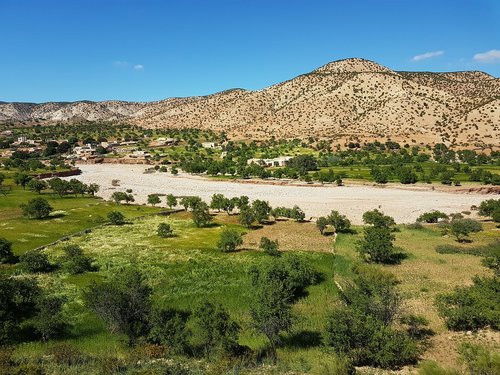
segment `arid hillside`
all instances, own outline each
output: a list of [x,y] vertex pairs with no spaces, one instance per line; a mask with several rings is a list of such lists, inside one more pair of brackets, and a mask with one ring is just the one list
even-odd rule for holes
[[30,121],[39,120],[45,123],[82,119],[95,120],[118,120],[153,128],[170,127],[187,127],[206,128],[227,132],[229,136],[236,138],[262,139],[273,135],[280,138],[303,137],[326,137],[334,139],[366,139],[388,137],[392,139],[431,143],[442,142],[463,146],[486,145],[500,146],[500,80],[482,72],[458,72],[442,73],[420,72],[397,72],[370,61],[356,58],[331,62],[311,72],[258,91],[248,91],[241,89],[230,90],[203,97],[173,98],[155,102],[139,103],[118,101],[59,103],[0,103],[0,121]]

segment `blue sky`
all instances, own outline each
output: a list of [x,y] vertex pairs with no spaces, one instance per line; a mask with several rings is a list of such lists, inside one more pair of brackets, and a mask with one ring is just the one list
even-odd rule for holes
[[351,57],[360,57],[376,61],[395,70],[427,70],[436,71],[481,70],[500,78],[500,0],[346,0],[342,1],[292,0],[69,0],[0,0],[0,101],[28,101],[32,102],[118,99],[123,100],[148,101],[177,96],[204,95],[231,88],[260,89],[314,69],[330,61]]

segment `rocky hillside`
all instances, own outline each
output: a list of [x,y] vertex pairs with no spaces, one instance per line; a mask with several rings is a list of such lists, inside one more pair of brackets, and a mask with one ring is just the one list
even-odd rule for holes
[[230,90],[203,97],[174,98],[148,103],[137,103],[117,101],[31,104],[33,103],[0,103],[0,121],[28,121],[38,119],[51,122],[79,119],[98,120],[121,120],[147,127],[195,127],[226,131],[232,137],[259,139],[273,135],[277,137],[326,137],[336,139],[367,139],[389,137],[393,139],[431,143],[442,142],[471,146],[478,144],[500,145],[500,79],[481,72],[460,72],[442,73],[420,72],[397,72],[373,62],[362,59],[348,59],[329,63],[311,72],[258,91]]

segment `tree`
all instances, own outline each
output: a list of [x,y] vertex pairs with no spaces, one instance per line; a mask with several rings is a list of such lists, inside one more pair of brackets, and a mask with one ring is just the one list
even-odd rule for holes
[[141,336],[147,335],[149,324],[149,317],[151,313],[151,298],[152,290],[146,282],[144,275],[135,268],[127,268],[117,274],[107,281],[99,284],[93,283],[90,287],[84,294],[84,298],[86,305],[102,319],[111,331],[121,333],[127,336],[129,345],[133,347]]
[[363,220],[365,224],[370,224],[376,227],[384,227],[389,228],[395,225],[395,222],[393,218],[389,216],[384,215],[383,213],[376,209],[373,209],[375,210],[365,212],[363,215]]
[[255,200],[252,204],[252,210],[254,215],[254,219],[260,223],[264,223],[265,221],[269,219],[269,216],[271,212],[271,208],[268,202],[261,200]]
[[338,211],[331,211],[327,218],[328,224],[332,225],[337,233],[348,232],[350,228],[351,224],[350,222],[345,215],[341,215]]
[[213,194],[212,198],[211,199],[210,208],[220,211],[224,209],[225,201],[226,199],[224,195],[222,194]]
[[249,228],[255,220],[255,217],[252,209],[248,207],[243,206],[240,210],[239,219],[240,224],[241,224],[246,227]]
[[23,215],[29,218],[40,219],[47,218],[53,209],[45,198],[35,198],[30,200],[29,200],[27,204],[23,204],[20,206],[23,212]]
[[184,312],[169,308],[153,308],[150,319],[150,330],[148,336],[148,341],[168,348],[174,354],[181,354],[187,351],[188,345],[188,340],[190,332],[186,326],[189,314]]
[[63,306],[66,301],[63,297],[57,296],[45,296],[38,299],[36,307],[38,311],[36,316],[33,318],[32,323],[34,329],[41,337],[43,341],[46,341],[62,334],[68,326],[62,314],[62,310]]
[[67,272],[71,274],[79,274],[93,270],[92,263],[92,258],[86,256],[80,246],[76,245],[70,245],[63,247],[64,255],[62,258],[63,269]]
[[88,188],[88,186],[82,182],[77,179],[71,179],[69,182],[69,186],[71,190],[75,196],[79,194],[83,195],[82,196],[87,192]]
[[417,182],[418,180],[417,174],[415,172],[412,167],[401,167],[398,172],[401,184],[413,184]]
[[207,204],[205,202],[201,202],[196,205],[193,209],[192,214],[194,224],[199,228],[202,227],[207,226],[213,219],[209,212],[209,208]]
[[495,222],[499,222],[500,220],[495,220],[495,217],[498,218],[500,217],[500,199],[489,199],[482,202],[481,203],[479,207],[479,215],[484,216],[489,216],[493,218]]
[[20,256],[20,264],[22,269],[27,272],[34,273],[41,273],[48,272],[52,271],[54,267],[50,263],[47,254],[38,249],[34,249],[26,252]]
[[161,223],[158,225],[157,232],[158,236],[165,238],[174,236],[173,235],[173,231],[170,225],[166,223]]
[[90,183],[87,188],[87,192],[93,196],[99,191],[100,187],[98,184],[94,183]]
[[291,309],[294,296],[292,288],[289,282],[290,276],[287,270],[277,264],[273,264],[268,269],[254,269],[251,271],[253,291],[251,303],[251,314],[254,328],[259,332],[265,335],[269,341],[270,345],[270,355],[273,362],[276,362],[276,349],[280,342],[280,333],[291,329],[293,322]]
[[168,194],[166,197],[166,202],[167,206],[171,209],[176,206],[177,206],[177,198],[172,194]]
[[24,190],[26,186],[31,179],[31,176],[28,175],[24,173],[16,173],[14,176],[14,181],[16,185],[19,185],[23,187]]
[[221,233],[220,238],[217,244],[218,249],[223,252],[231,252],[235,251],[237,247],[243,243],[242,237],[240,233],[234,229],[228,228],[224,228]]
[[238,343],[238,337],[240,329],[239,325],[231,319],[225,308],[221,305],[215,305],[209,302],[205,302],[194,311],[195,323],[198,333],[198,339],[206,357],[209,358],[213,356],[224,356],[236,354],[242,349]]
[[469,234],[472,233],[478,232],[482,230],[482,226],[478,221],[468,218],[459,218],[461,219],[456,219],[451,222],[450,226],[450,230],[452,234],[456,237],[458,242],[463,242],[467,239]]
[[148,200],[147,198],[148,203],[154,206],[157,204],[161,203],[160,197],[156,194],[152,194],[148,195]]
[[108,213],[107,217],[111,224],[116,225],[121,225],[125,224],[125,218],[124,216],[121,212],[117,211],[112,211]]
[[53,178],[48,181],[50,188],[57,194],[61,197],[66,194],[67,194],[70,189],[69,183],[68,182],[57,177]]
[[395,248],[393,244],[395,237],[390,228],[382,226],[382,227],[373,226],[364,228],[364,237],[358,244],[358,251],[363,259],[368,262],[381,263],[387,264],[398,263],[400,260],[400,256],[395,252]]
[[36,192],[41,195],[41,191],[46,189],[48,186],[46,182],[35,178],[32,178],[27,184],[28,189],[32,191]]
[[273,241],[266,237],[261,237],[260,244],[260,248],[267,254],[273,256],[279,256],[281,255],[279,251],[279,245],[278,240]]
[[327,227],[329,223],[328,224],[328,219],[325,217],[319,217],[316,222],[316,225],[322,235],[323,235],[325,230]]
[[0,237],[0,263],[7,263],[12,262],[13,258],[14,260],[14,255],[12,251],[12,242],[11,242],[4,238]]
[[133,196],[134,195],[124,192],[114,192],[111,197],[115,203],[119,204],[122,202],[120,201],[125,201],[127,203],[136,201],[135,200]]
[[417,218],[417,222],[433,223],[437,223],[440,219],[444,219],[444,220],[448,218],[448,215],[444,213],[439,211],[434,210],[429,212],[424,213]]

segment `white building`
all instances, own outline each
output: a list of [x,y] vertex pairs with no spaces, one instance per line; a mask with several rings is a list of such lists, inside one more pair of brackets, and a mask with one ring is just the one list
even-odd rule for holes
[[247,165],[256,164],[265,167],[283,167],[287,165],[288,163],[293,157],[289,156],[282,156],[284,157],[280,157],[269,159],[261,159],[255,158],[247,160]]

